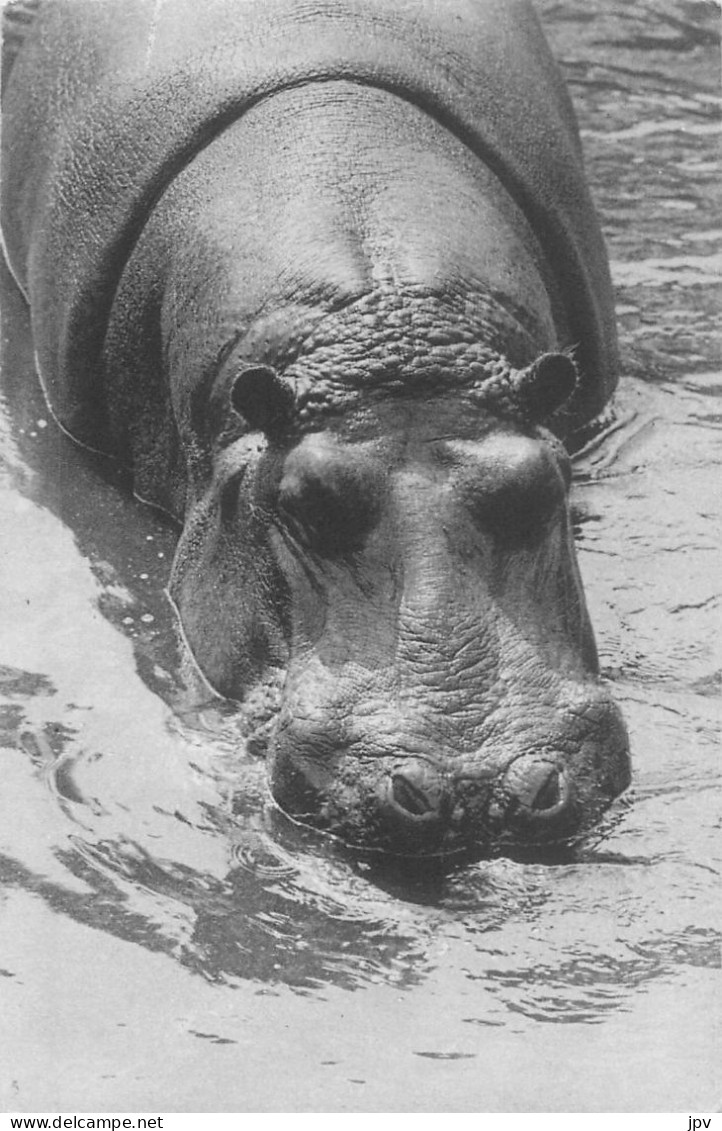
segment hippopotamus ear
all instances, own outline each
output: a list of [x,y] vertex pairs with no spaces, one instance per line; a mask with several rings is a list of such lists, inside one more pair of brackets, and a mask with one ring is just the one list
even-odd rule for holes
[[573,394],[577,384],[577,369],[571,357],[563,353],[546,353],[537,358],[530,366],[514,375],[515,392],[520,407],[525,414],[536,423],[542,423],[560,409]]
[[231,404],[235,411],[243,417],[253,431],[261,431],[270,437],[286,430],[291,422],[294,410],[295,396],[292,385],[281,377],[273,368],[267,365],[240,366],[234,375],[230,391]]

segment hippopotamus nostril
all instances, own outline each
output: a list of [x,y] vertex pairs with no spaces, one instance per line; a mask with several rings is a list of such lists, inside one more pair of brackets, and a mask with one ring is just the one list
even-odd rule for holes
[[421,761],[410,763],[391,775],[388,791],[388,799],[393,809],[416,821],[426,821],[440,817],[444,802],[444,795],[441,785],[432,768]]
[[505,777],[504,788],[516,807],[527,813],[531,817],[542,819],[557,815],[567,808],[572,793],[570,784],[565,774],[559,768],[548,761],[528,755],[517,759],[510,767]]
[[558,805],[562,797],[562,780],[557,770],[554,769],[549,772],[535,796],[531,804],[531,808],[535,810],[548,810],[553,808]]
[[431,799],[424,790],[415,783],[402,774],[395,774],[392,778],[392,790],[393,798],[397,805],[404,809],[413,816],[421,816],[433,811],[435,807]]

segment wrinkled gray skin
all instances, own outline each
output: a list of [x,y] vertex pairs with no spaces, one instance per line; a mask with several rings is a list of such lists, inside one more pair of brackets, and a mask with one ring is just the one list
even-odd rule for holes
[[[9,262],[31,305],[39,368],[51,405],[64,427],[82,442],[112,452],[133,466],[138,493],[178,516],[183,528],[170,586],[188,644],[207,679],[221,694],[253,707],[275,695],[267,758],[274,796],[285,811],[354,845],[410,855],[480,853],[503,844],[564,841],[590,825],[629,782],[627,740],[620,716],[603,688],[569,528],[569,459],[560,439],[600,411],[615,384],[614,337],[606,259],[584,183],[571,113],[532,12],[521,2],[462,3],[444,13],[420,0],[395,15],[387,4],[281,4],[275,32],[261,3],[211,1],[200,18],[188,0],[97,4],[71,0],[42,15],[13,65],[6,109],[3,226]],[[257,59],[273,59],[270,78]]]

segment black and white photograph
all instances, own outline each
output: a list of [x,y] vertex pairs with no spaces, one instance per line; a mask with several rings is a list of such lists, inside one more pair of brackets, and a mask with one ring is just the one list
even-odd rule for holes
[[590,1114],[678,1113],[667,1130],[713,1131],[722,1098],[721,894],[722,498],[722,165],[720,150],[720,2],[709,0],[6,0],[2,8],[0,472],[0,1108],[11,1128],[112,1126],[95,1117],[127,1112],[115,1127],[181,1131],[173,1116],[305,1113]]

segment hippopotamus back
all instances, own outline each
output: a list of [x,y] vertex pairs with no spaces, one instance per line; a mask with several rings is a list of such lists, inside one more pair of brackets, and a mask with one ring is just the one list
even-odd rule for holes
[[560,298],[563,344],[574,348],[580,379],[565,418],[572,428],[598,414],[616,384],[616,344],[611,290],[605,253],[584,177],[579,143],[571,107],[530,5],[522,0],[464,0],[448,7],[431,0],[323,0],[314,3],[296,0],[174,0],[159,5],[144,0],[61,0],[44,8],[14,67],[5,104],[3,197],[4,233],[9,262],[30,303],[39,370],[55,415],[73,436],[92,447],[110,448],[97,373],[104,335],[119,276],[154,206],[180,169],[255,103],[297,86],[340,79],[385,90],[418,106],[458,138],[495,173],[527,217],[546,255]]

